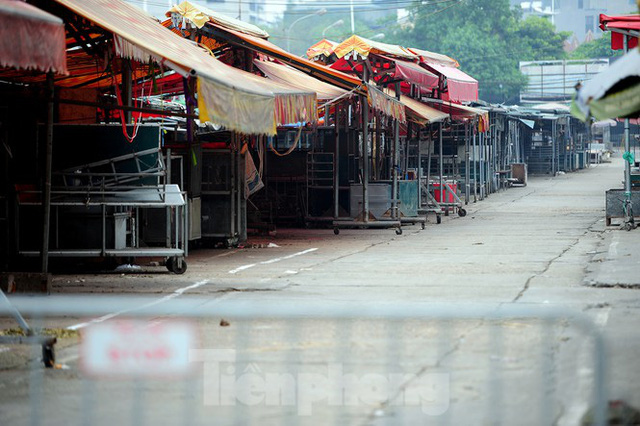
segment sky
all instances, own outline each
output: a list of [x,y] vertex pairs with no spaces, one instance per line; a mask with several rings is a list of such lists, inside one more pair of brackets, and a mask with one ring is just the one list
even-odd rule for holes
[[[148,13],[159,18],[164,18],[164,13],[174,4],[178,4],[183,0],[127,0],[126,1],[144,10]],[[283,1],[276,5],[266,5],[266,13],[281,14],[286,7]],[[215,11],[215,3],[207,3],[206,1],[189,0],[191,3],[203,5]],[[237,18],[237,15],[232,17]]]

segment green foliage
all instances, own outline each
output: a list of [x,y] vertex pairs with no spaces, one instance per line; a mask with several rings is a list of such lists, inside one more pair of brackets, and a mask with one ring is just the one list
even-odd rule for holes
[[615,51],[611,49],[611,32],[606,32],[603,36],[590,42],[584,43],[570,54],[570,59],[607,58],[622,55],[622,50]]
[[522,21],[519,11],[510,8],[509,0],[463,0],[443,10],[443,5],[426,5],[418,6],[411,11],[409,23],[395,31],[388,41],[411,47],[421,48],[448,55],[458,60],[463,70],[478,80],[480,85],[480,98],[490,102],[517,102],[520,90],[526,83],[526,77],[519,72],[519,61],[528,60],[547,60],[564,58],[563,43],[568,33],[556,33],[552,24],[543,18],[531,17]]
[[520,22],[517,34],[521,42],[521,55],[520,60],[549,60],[564,59],[566,55],[563,49],[564,40],[568,39],[571,35],[571,32],[556,32],[554,26],[549,20],[540,17],[530,16],[525,20]]

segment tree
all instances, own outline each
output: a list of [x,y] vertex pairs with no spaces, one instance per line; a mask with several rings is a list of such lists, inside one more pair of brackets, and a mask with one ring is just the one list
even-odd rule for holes
[[611,33],[607,32],[602,37],[586,43],[581,44],[579,47],[570,54],[570,59],[584,59],[607,58],[622,55],[622,50],[611,50]]
[[524,60],[537,60],[562,59],[565,55],[562,49],[564,40],[568,34],[564,33],[557,34],[552,24],[542,18],[532,18],[522,21],[520,12],[510,7],[509,0],[461,0],[443,7],[443,3],[420,5],[411,10],[408,24],[394,32],[392,41],[406,46],[426,49],[451,56],[458,60],[463,70],[479,80],[480,98],[490,102],[517,102],[520,90],[526,83],[526,78],[519,70],[519,61]]
[[516,34],[521,43],[520,60],[537,61],[546,60],[563,59],[566,55],[563,49],[564,40],[568,39],[571,35],[571,32],[556,32],[554,26],[549,20],[540,17],[530,16],[525,20],[520,22],[518,30]]

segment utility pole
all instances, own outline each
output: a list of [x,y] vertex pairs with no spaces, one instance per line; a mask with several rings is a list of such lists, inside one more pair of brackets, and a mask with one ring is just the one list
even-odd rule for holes
[[353,0],[350,0],[350,10],[351,28],[351,33],[354,34],[355,34],[355,26],[354,9]]

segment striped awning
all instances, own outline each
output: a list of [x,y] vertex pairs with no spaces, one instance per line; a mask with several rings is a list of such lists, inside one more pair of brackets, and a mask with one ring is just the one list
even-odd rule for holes
[[113,34],[116,55],[145,63],[152,60],[175,71],[184,77],[197,78],[199,111],[201,120],[214,122],[232,130],[248,134],[275,134],[277,126],[283,122],[312,121],[317,107],[316,94],[311,91],[295,91],[290,88],[284,88],[267,80],[223,64],[198,46],[166,29],[153,18],[137,8],[121,0],[55,0],[75,13]]
[[373,108],[381,112],[387,116],[396,119],[402,123],[406,122],[405,106],[401,102],[394,98],[393,98],[382,91],[367,83],[367,94],[369,105]]
[[347,93],[347,91],[336,86],[328,84],[286,65],[266,61],[254,60],[254,65],[270,79],[279,83],[302,89],[311,90],[315,91],[319,100],[326,101],[337,98]]

